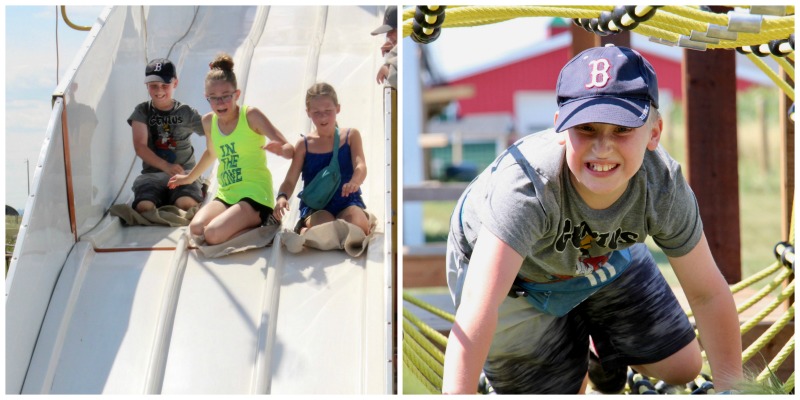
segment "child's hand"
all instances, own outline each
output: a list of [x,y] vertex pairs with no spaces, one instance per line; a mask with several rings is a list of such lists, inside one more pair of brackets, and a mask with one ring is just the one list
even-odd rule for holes
[[271,141],[261,148],[279,156],[283,156],[283,145],[279,143],[274,141]]
[[176,187],[186,185],[192,183],[187,179],[189,175],[179,174],[175,174],[169,179],[168,184],[168,188],[171,189],[175,189]]
[[284,196],[277,198],[273,214],[276,220],[281,221],[284,214],[290,210],[288,201]]
[[342,193],[342,197],[346,197],[353,193],[357,192],[359,189],[360,185],[356,184],[351,181],[352,182],[345,183],[343,186]]
[[389,73],[389,69],[388,65],[384,64],[379,70],[377,75],[376,80],[379,85],[381,83],[385,80]]
[[171,176],[173,176],[177,174],[185,174],[185,171],[181,165],[177,164],[169,164],[169,167],[163,171],[167,173]]

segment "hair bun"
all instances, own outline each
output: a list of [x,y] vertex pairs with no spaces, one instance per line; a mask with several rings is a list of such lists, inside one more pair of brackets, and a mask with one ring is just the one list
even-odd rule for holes
[[210,69],[219,69],[225,71],[233,71],[234,62],[231,56],[225,53],[219,53],[216,57],[209,65]]

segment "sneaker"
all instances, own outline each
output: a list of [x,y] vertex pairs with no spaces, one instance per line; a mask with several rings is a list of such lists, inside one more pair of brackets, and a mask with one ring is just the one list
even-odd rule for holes
[[613,368],[608,370],[603,368],[598,357],[590,350],[589,355],[588,377],[594,389],[604,394],[614,394],[621,393],[624,389],[627,383],[627,366]]

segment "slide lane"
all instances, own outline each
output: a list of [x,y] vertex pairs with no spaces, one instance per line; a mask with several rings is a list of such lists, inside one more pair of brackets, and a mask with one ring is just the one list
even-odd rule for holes
[[[68,252],[52,291],[40,293],[50,299],[19,392],[31,393],[391,393],[390,314],[391,257],[385,250],[386,160],[382,89],[371,79],[382,61],[377,50],[381,40],[367,33],[381,23],[383,7],[169,7],[175,17],[167,20],[161,7],[111,9],[99,24],[116,35],[118,42],[129,42],[142,33],[128,26],[146,20],[148,59],[164,55],[154,35],[183,38],[173,43],[170,58],[179,65],[179,99],[201,99],[205,69],[196,67],[221,49],[234,55],[244,103],[261,108],[293,143],[310,127],[302,107],[305,87],[325,79],[336,87],[343,105],[339,123],[358,127],[363,136],[369,175],[362,188],[367,203],[379,224],[366,252],[360,258],[351,258],[341,251],[306,250],[295,255],[276,245],[211,260],[186,247],[185,228],[147,227],[121,227],[117,219],[104,215],[89,227],[93,207],[77,207],[79,238]],[[125,175],[108,180],[112,187],[99,185],[96,161],[89,159],[91,183],[102,193],[118,192],[116,202],[131,201],[130,185],[138,172],[138,159]],[[7,358],[7,392],[13,393],[25,356]],[[88,50],[75,75],[92,74],[104,53]],[[276,192],[288,167],[288,160],[269,157]],[[125,103],[129,94],[110,85],[101,97]],[[76,160],[98,144],[79,148],[70,147]],[[287,219],[297,221],[297,198]],[[23,256],[12,268],[27,271]],[[129,141],[124,125],[114,135]],[[9,308],[9,288],[25,290],[7,281],[7,312]],[[205,147],[201,137],[194,145],[199,152]],[[7,350],[13,345],[13,333],[7,338]],[[36,195],[48,195],[43,185]],[[108,170],[126,171],[118,166]]]

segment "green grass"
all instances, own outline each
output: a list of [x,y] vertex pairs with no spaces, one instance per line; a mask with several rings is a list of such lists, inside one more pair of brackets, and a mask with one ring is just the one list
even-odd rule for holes
[[5,223],[5,241],[6,263],[6,274],[7,274],[9,266],[10,259],[9,255],[13,253],[14,248],[22,217],[12,216],[6,216]]

